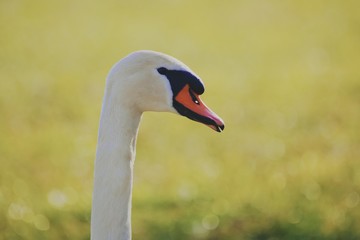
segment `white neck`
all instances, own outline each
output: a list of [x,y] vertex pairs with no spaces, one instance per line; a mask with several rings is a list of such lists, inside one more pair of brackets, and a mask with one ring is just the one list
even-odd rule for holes
[[98,144],[95,164],[94,187],[91,223],[91,240],[127,240],[131,239],[131,204],[133,173],[133,168],[135,157],[135,147],[138,128],[142,113],[137,110],[133,110],[129,107],[119,105],[118,101],[113,101],[110,90],[105,95],[100,122]]

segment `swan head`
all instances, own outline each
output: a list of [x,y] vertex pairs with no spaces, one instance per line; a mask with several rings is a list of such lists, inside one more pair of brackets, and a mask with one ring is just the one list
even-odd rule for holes
[[111,70],[108,77],[106,91],[114,92],[113,96],[117,96],[116,99],[131,108],[136,109],[142,112],[147,111],[164,111],[176,113],[198,122],[202,123],[210,127],[216,131],[221,132],[224,128],[224,121],[209,108],[205,104],[199,96],[204,93],[205,89],[204,85],[200,78],[184,64],[178,60],[168,55],[157,52],[144,50],[132,53],[118,62]]

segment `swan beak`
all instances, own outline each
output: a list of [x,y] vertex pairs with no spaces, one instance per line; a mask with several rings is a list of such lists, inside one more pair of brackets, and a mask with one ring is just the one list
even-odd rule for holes
[[208,126],[214,130],[221,133],[224,129],[224,123],[222,119],[203,103],[198,94],[197,94],[190,88],[188,84],[174,97],[174,106],[177,111],[182,115],[190,119],[204,124]]

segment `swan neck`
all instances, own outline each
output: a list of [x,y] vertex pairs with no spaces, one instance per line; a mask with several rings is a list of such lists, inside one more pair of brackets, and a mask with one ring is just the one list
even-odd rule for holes
[[110,97],[105,96],[100,121],[97,152],[96,157],[95,164],[93,201],[91,221],[91,239],[94,240],[127,240],[131,239],[131,203],[133,179],[133,167],[135,158],[136,140],[139,125],[142,113],[119,104],[113,104]]

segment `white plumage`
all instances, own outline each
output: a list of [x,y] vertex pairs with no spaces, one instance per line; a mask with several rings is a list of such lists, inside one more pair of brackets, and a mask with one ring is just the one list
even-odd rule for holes
[[[133,170],[136,148],[136,139],[141,116],[144,111],[164,111],[178,113],[197,121],[205,123],[215,130],[220,131],[224,128],[223,121],[202,103],[198,95],[191,88],[189,81],[194,81],[198,84],[202,84],[196,75],[185,65],[179,61],[167,55],[151,51],[139,51],[131,54],[114,65],[107,78],[100,121],[97,151],[95,165],[93,201],[91,221],[91,240],[131,240],[131,200],[133,180]],[[176,93],[174,89],[179,89]]]

